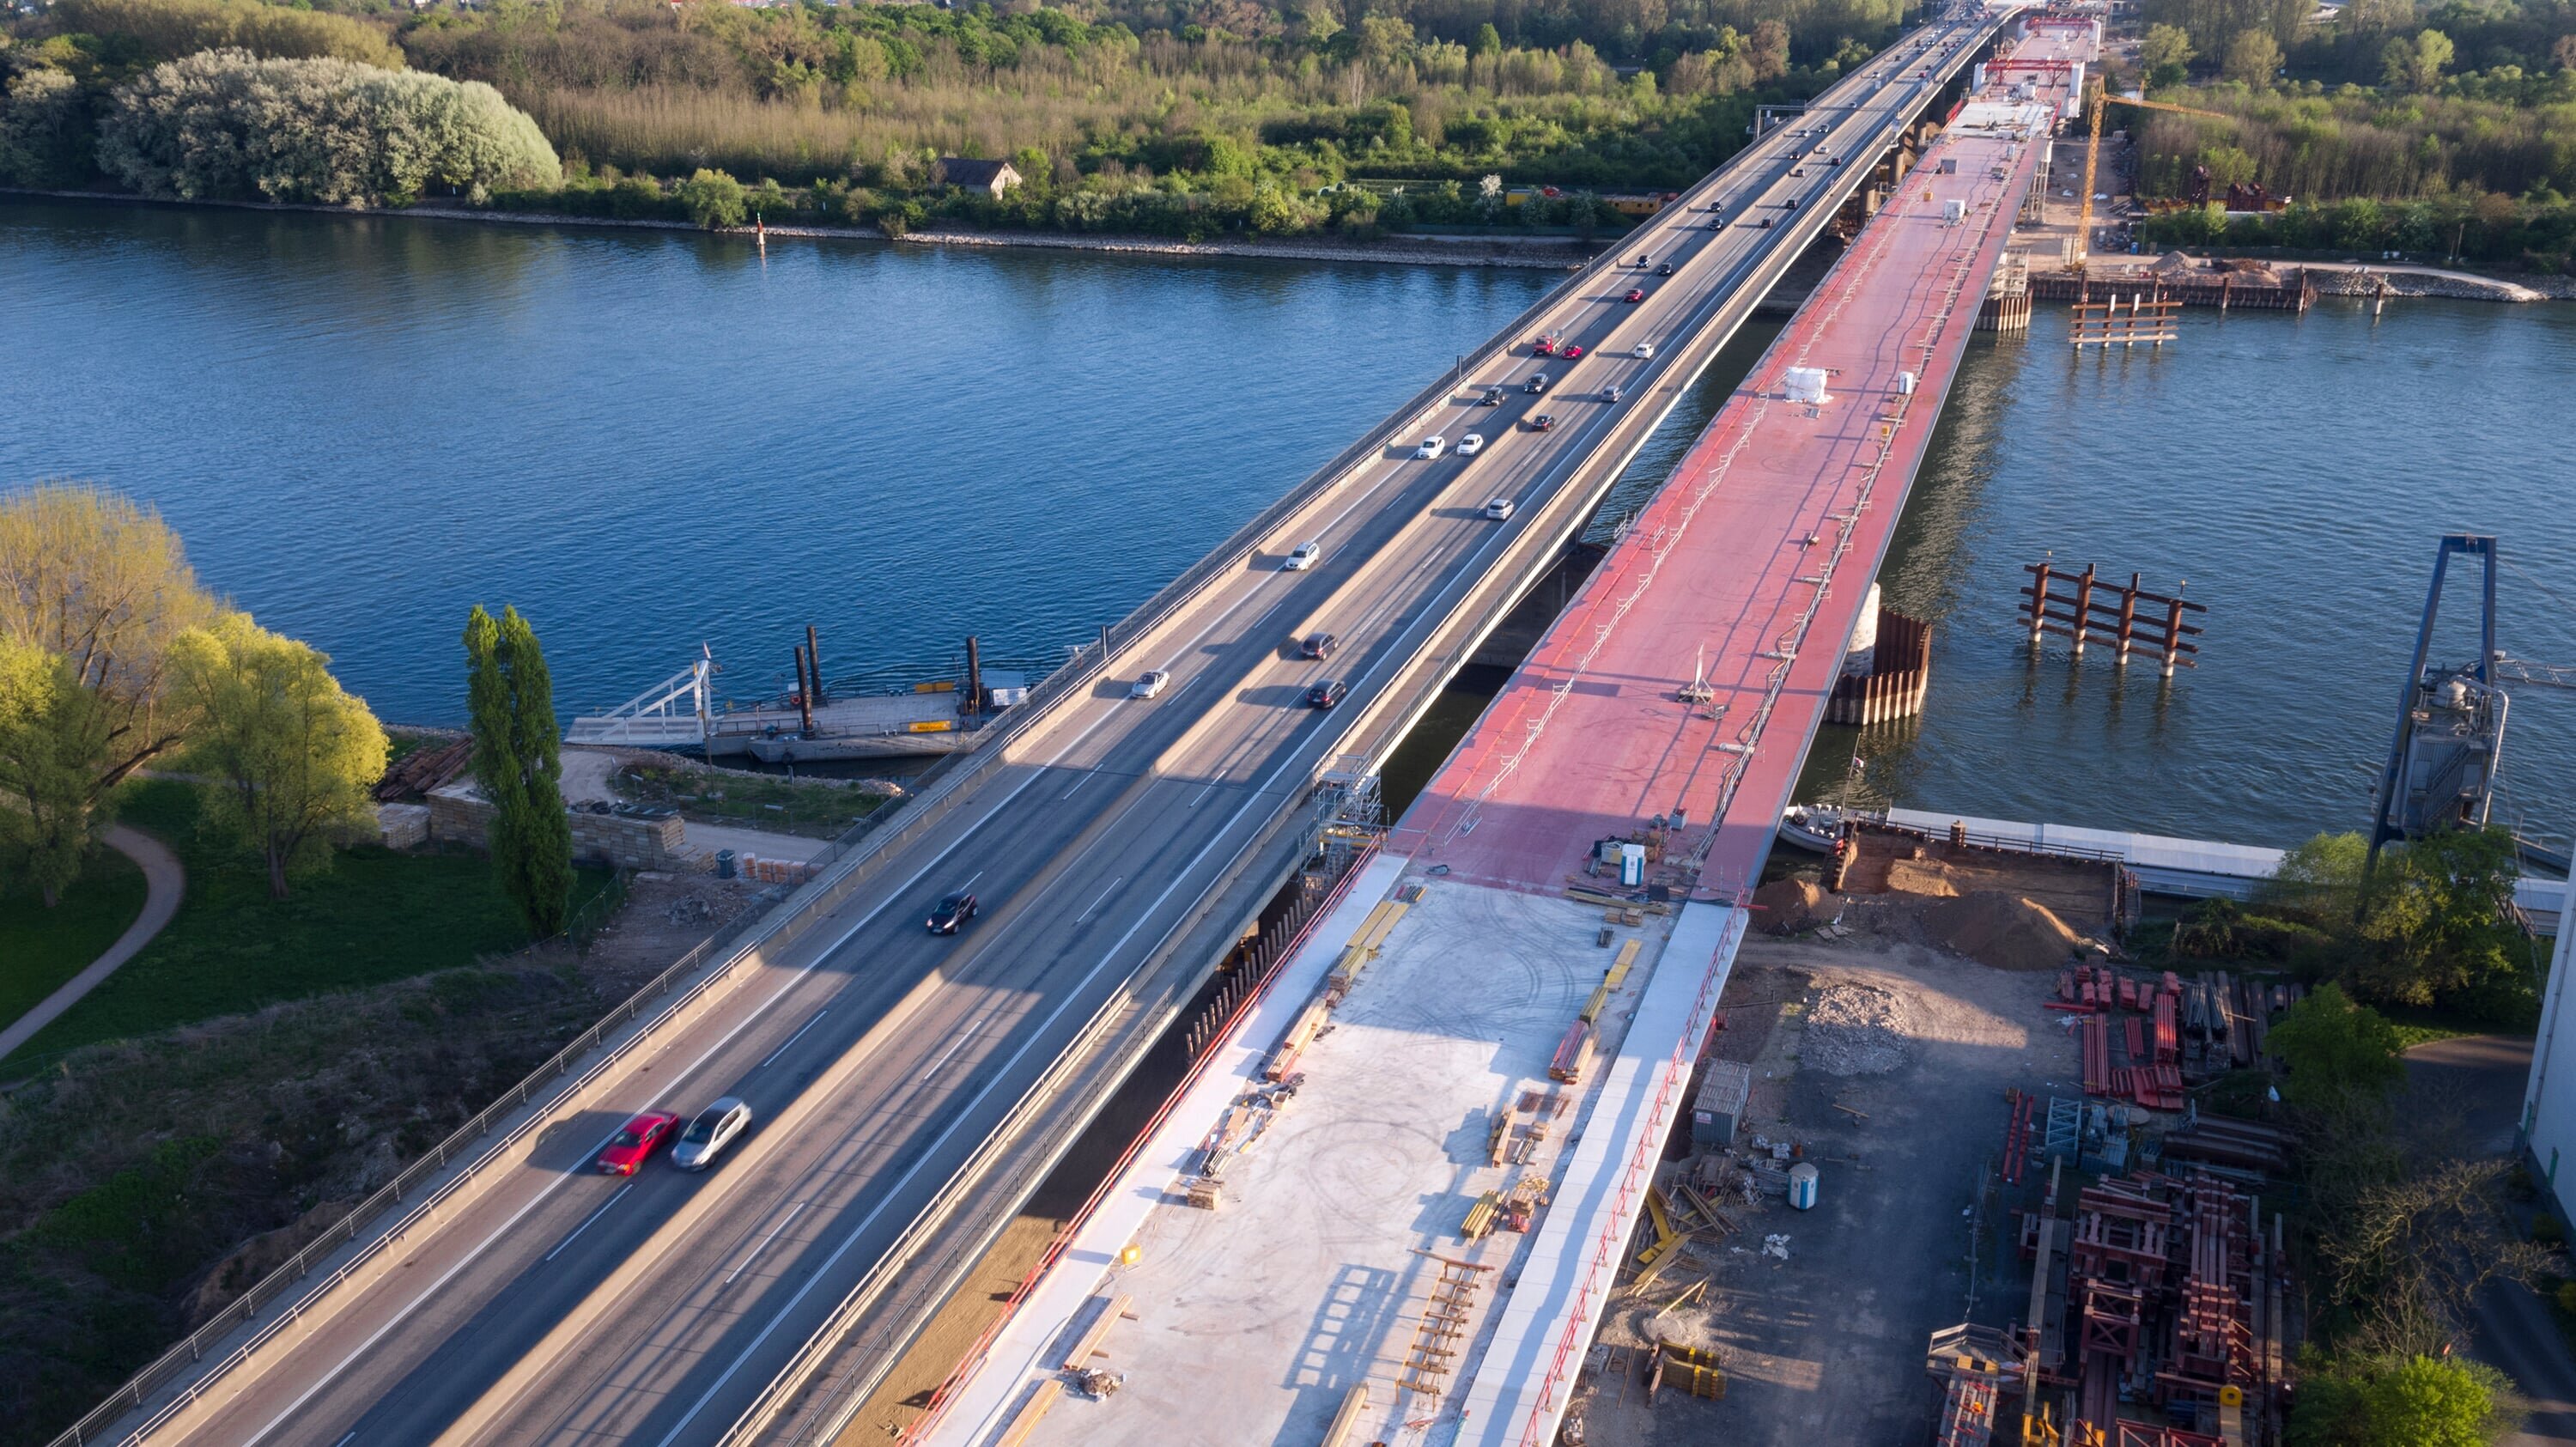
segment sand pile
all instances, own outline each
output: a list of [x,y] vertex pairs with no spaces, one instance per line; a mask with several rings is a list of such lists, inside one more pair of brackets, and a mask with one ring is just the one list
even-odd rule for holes
[[1888,989],[1869,984],[1838,983],[1819,990],[1809,1011],[1798,1053],[1801,1064],[1839,1075],[1871,1074],[1889,1072],[1905,1061],[1907,1037],[1912,1034],[1912,1018],[1904,999]]
[[1926,924],[1933,936],[1948,948],[1993,967],[2016,971],[2054,970],[2066,964],[2082,945],[2079,936],[2048,908],[2024,896],[2000,891],[1980,891],[1935,905],[1925,913]]
[[1830,915],[1825,892],[1812,882],[1793,876],[1776,880],[1757,889],[1752,898],[1755,925],[1768,932],[1783,935],[1793,934],[1823,922]]

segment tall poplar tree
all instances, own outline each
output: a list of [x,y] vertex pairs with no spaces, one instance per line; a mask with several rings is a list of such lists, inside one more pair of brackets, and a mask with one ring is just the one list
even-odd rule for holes
[[465,629],[474,771],[486,799],[496,808],[488,842],[504,891],[519,910],[533,937],[550,938],[564,931],[569,913],[572,873],[570,828],[560,790],[559,737],[548,669],[533,629],[512,606],[497,623],[477,604]]

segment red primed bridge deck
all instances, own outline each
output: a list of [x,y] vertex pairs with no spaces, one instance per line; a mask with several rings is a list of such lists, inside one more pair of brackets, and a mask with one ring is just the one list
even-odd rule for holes
[[[1735,899],[1759,870],[1982,301],[2071,80],[2069,62],[2087,58],[2089,29],[2043,28],[2012,44],[1990,71],[1988,88],[1962,109],[1731,399],[1405,816],[1394,843],[1461,881],[1547,893],[1578,876],[1595,841],[1679,812],[1661,873],[1704,899]],[[1827,368],[1829,400],[1816,405],[1787,399],[1790,368]],[[1708,686],[1706,703],[1681,700],[1696,677]],[[2031,102],[2010,100],[2012,85],[2031,84]]]

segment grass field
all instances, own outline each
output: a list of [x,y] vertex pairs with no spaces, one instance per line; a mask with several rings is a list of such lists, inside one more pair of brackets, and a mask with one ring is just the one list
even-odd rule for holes
[[101,847],[59,903],[49,910],[32,890],[0,897],[0,1026],[15,1020],[105,951],[139,915],[148,891],[141,870],[121,853]]
[[[99,1041],[150,1035],[188,1023],[458,966],[526,944],[523,931],[482,854],[403,854],[368,845],[343,850],[328,871],[298,880],[288,900],[271,900],[260,861],[197,834],[197,794],[185,783],[149,779],[131,787],[120,812],[124,820],[163,839],[180,855],[189,876],[186,897],[171,924],[134,959],[16,1053],[21,1063]],[[584,867],[574,886],[577,901],[610,884],[610,871]],[[132,886],[139,909],[140,873]]]

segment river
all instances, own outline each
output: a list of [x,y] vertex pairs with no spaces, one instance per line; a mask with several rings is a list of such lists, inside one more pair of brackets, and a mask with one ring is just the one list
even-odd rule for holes
[[[152,501],[183,534],[202,577],[266,623],[330,651],[344,680],[391,720],[453,723],[463,712],[457,633],[469,603],[516,603],[540,628],[566,712],[612,705],[712,649],[739,697],[783,687],[792,639],[813,622],[834,675],[947,670],[970,631],[996,656],[1043,662],[1123,613],[1552,284],[1548,273],[782,242],[763,255],[735,237],[0,200],[0,336],[15,424],[0,430],[0,485],[88,477]],[[2061,311],[2042,309],[2029,340],[1975,342],[1883,579],[1892,605],[1936,621],[1931,701],[1913,724],[1819,736],[1806,792],[1840,787],[1856,755],[1861,796],[1950,811],[2280,844],[2363,823],[2439,533],[2468,528],[2502,536],[2501,646],[2519,658],[2576,664],[2576,516],[2567,483],[2576,309],[2403,301],[2375,323],[2358,304],[2327,302],[2306,316],[2189,314],[2163,351],[2072,357]],[[2187,592],[2208,607],[2199,665],[2170,682],[2053,644],[2034,658],[2012,613],[2026,564],[2042,559]],[[2500,807],[2535,834],[2563,839],[2576,821],[2576,694],[2517,693]],[[1734,383],[1722,364],[1630,469],[1608,512],[1650,490]]]

